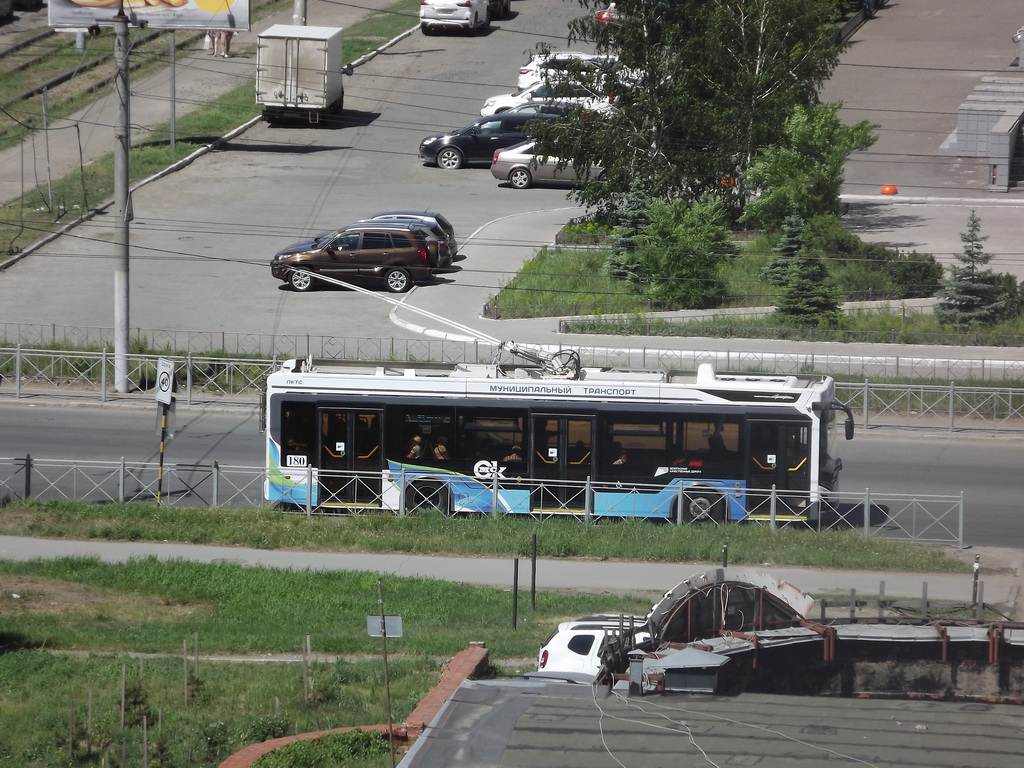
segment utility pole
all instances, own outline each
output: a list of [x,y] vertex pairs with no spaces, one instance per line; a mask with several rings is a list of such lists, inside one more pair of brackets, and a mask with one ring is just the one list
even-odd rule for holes
[[293,9],[293,25],[300,26],[306,26],[306,0],[294,0]]
[[129,102],[130,96],[128,57],[129,53],[128,20],[124,12],[124,0],[119,0],[118,13],[113,19],[115,76],[116,95],[118,100],[118,114],[114,128],[115,144],[114,149],[115,233],[114,242],[116,246],[114,280],[114,366],[115,390],[119,393],[127,393],[130,387],[128,358],[129,344],[129,224],[131,220],[129,185],[130,116]]

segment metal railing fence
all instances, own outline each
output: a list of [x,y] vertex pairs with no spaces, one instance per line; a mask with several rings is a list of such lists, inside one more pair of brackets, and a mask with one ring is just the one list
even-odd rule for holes
[[[493,345],[480,341],[482,359],[470,350],[478,345],[474,342],[421,338],[352,337],[306,334],[302,335],[240,332],[157,329],[135,328],[132,334],[132,345],[139,349],[156,350],[163,357],[201,356],[279,359],[313,356],[321,358],[465,362],[469,360],[489,360],[494,353]],[[104,327],[69,326],[0,322],[0,347],[35,349],[61,348],[84,349],[113,349],[113,329]]]
[[[1024,359],[1014,359],[1014,355],[962,359],[955,348],[950,347],[948,357],[890,354],[836,353],[709,350],[682,350],[630,345],[631,337],[623,337],[621,347],[576,346],[585,365],[694,370],[699,363],[710,363],[720,370],[746,370],[779,373],[817,372],[845,378],[886,377],[933,379],[943,383],[966,381],[1024,381]],[[498,350],[487,341],[417,337],[412,339],[217,332],[157,329],[135,329],[134,340],[140,348],[160,351],[138,356],[142,358],[267,360],[313,357],[335,359],[464,363],[491,363]],[[91,347],[112,349],[112,329],[12,323],[0,323],[0,354],[11,358],[18,352],[98,359],[104,354],[99,351],[84,351]],[[56,348],[84,350],[69,353]],[[887,347],[878,343],[880,353]]]
[[[857,414],[860,427],[917,426],[950,429],[1024,430],[1024,387],[978,387],[949,382],[935,385],[876,384],[837,381],[837,394]],[[159,357],[155,355],[128,355],[130,378],[137,390],[125,395],[113,393],[113,355],[107,352],[72,352],[59,350],[0,348],[0,396],[27,397],[60,394],[62,397],[81,396],[102,402],[114,397],[147,401],[153,399]],[[182,405],[224,403],[254,406],[264,388],[264,378],[277,366],[276,361],[256,358],[204,357],[192,354],[170,358],[175,364],[179,386],[177,398]],[[835,357],[773,356],[710,351],[682,353],[650,350],[639,360],[624,350],[620,356],[603,349],[607,353],[602,361],[592,351],[583,353],[586,365],[624,365],[630,367],[694,368],[701,363],[713,363],[720,370],[765,370],[774,373],[794,374],[825,367],[844,369]],[[460,345],[451,341],[443,348],[434,348],[427,342],[414,351],[421,357],[404,357],[411,360],[436,360],[433,353],[444,353],[447,362],[491,362],[493,351],[484,343]],[[879,361],[864,361],[859,370],[833,370],[833,375],[852,377],[868,367],[883,367]],[[961,373],[978,361],[946,361]],[[379,346],[370,345],[364,351],[379,351]],[[913,366],[904,363],[904,372]]]
[[866,382],[860,385],[837,383],[837,397],[858,415],[861,428],[892,426],[918,426],[957,429],[1024,429],[1024,388],[995,388],[964,386],[951,383],[947,386],[870,384]]
[[[224,466],[215,461],[208,464],[174,464],[162,467],[155,463],[41,459],[30,457],[0,458],[0,504],[29,498],[40,501],[69,500],[97,503],[155,502],[171,507],[270,508],[263,494],[268,471],[261,467]],[[832,494],[810,526],[820,530],[860,530],[864,535],[963,547],[964,496],[882,494],[865,492]],[[636,516],[633,510],[650,508],[651,495],[664,489],[661,485],[631,484],[613,487],[590,481],[555,481],[524,478],[504,483],[496,477],[480,487],[478,497],[462,500],[490,515],[503,508],[498,499],[509,492],[527,493],[529,498],[543,501],[544,508],[523,513],[538,519],[569,517],[588,522],[604,516]],[[320,470],[321,507],[311,505],[306,494],[279,508],[306,515],[384,513],[405,516],[427,508],[456,516],[449,483],[466,479],[436,475],[429,483],[407,482],[404,475],[398,478],[398,509],[386,509],[381,474]],[[808,502],[808,494],[771,489],[748,489],[748,513],[774,529],[809,525],[787,517]],[[707,495],[707,489],[678,489],[661,512],[677,523],[725,524],[721,514],[691,518],[687,512],[691,498]],[[595,502],[600,491],[603,497],[600,510]]]
[[[35,349],[19,349],[0,348],[0,394],[12,393],[16,399],[26,395],[52,394],[93,396],[104,402],[111,396],[114,379],[114,355],[108,352],[81,352]],[[243,396],[250,399],[262,392],[265,376],[277,365],[273,361],[258,359],[199,357],[187,355],[179,358],[170,357],[175,363],[179,401],[192,405],[198,398],[221,399]],[[132,396],[152,398],[155,391],[158,362],[164,356],[133,354],[128,356],[128,378],[135,388]]]

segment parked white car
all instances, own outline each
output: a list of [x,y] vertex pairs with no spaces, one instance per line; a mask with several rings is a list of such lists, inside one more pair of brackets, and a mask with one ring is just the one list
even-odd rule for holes
[[441,28],[466,30],[476,34],[478,30],[489,27],[491,15],[489,9],[489,0],[420,0],[420,28],[423,34],[430,34]]
[[636,642],[641,642],[650,638],[646,631],[637,631],[646,624],[646,618],[613,615],[597,615],[561,623],[540,648],[538,659],[538,672],[551,676],[566,675],[570,677],[579,676],[596,677],[601,667],[600,651],[606,637],[617,636],[622,626],[628,633],[631,619]]
[[615,57],[600,55],[576,51],[558,51],[533,55],[519,70],[518,88],[522,90],[538,82],[555,77],[563,72],[570,71],[576,68],[600,68],[610,61]]
[[579,85],[573,83],[553,81],[549,82],[540,82],[511,94],[504,94],[488,98],[479,113],[485,117],[528,104],[555,102],[576,106],[597,111],[603,111],[611,108],[608,97],[597,94]]

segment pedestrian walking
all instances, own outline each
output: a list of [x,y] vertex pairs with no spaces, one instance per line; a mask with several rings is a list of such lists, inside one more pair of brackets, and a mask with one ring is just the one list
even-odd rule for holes
[[215,49],[215,54],[225,58],[229,57],[231,39],[232,39],[234,33],[229,30],[220,30],[217,34]]

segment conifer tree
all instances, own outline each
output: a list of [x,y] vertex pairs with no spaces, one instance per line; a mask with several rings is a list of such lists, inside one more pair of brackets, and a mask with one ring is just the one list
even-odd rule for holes
[[773,249],[775,254],[761,272],[761,278],[773,286],[780,287],[786,284],[787,274],[792,262],[792,257],[800,251],[803,243],[803,236],[804,220],[798,215],[792,214],[784,220],[781,231],[780,239]]
[[835,288],[827,284],[828,270],[823,258],[803,250],[792,256],[783,292],[777,305],[777,311],[799,326],[806,327],[837,327],[841,316]]
[[635,253],[637,236],[650,225],[650,208],[652,201],[649,188],[635,179],[627,193],[623,196],[622,205],[618,212],[618,223],[608,240],[613,248],[605,263],[605,272],[611,276],[635,281],[639,279],[638,266]]
[[972,209],[968,219],[967,229],[959,235],[964,248],[955,257],[958,263],[949,267],[934,312],[939,321],[963,330],[996,324],[1007,315],[1010,302],[1010,298],[1000,276],[985,267],[992,259],[994,255],[983,251],[984,243],[988,238],[981,235],[981,220]]

